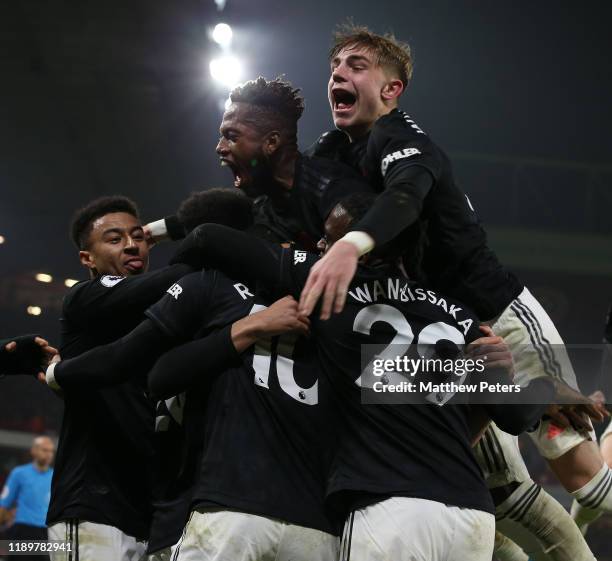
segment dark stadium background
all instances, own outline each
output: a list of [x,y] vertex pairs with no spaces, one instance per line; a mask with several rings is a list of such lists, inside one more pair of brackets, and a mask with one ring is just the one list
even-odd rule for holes
[[[190,191],[231,184],[230,172],[219,167],[214,150],[222,103],[228,92],[211,81],[207,62],[219,53],[208,32],[220,20],[234,28],[233,53],[244,61],[244,78],[284,75],[303,90],[307,107],[300,124],[300,145],[306,147],[331,125],[326,97],[327,55],[333,26],[349,16],[379,32],[391,31],[412,45],[415,59],[414,79],[401,105],[451,156],[458,180],[472,200],[490,234],[491,244],[545,305],[567,343],[600,344],[606,310],[612,301],[612,82],[610,12],[607,2],[517,2],[476,0],[328,1],[228,0],[222,12],[212,0],[23,0],[0,3],[0,210],[0,336],[37,331],[57,343],[59,311],[66,278],[85,278],[67,234],[70,217],[75,208],[100,195],[122,193],[139,202],[145,220],[171,213]],[[30,379],[0,380],[0,482],[15,462],[27,460],[28,433],[58,432],[62,403]],[[583,389],[612,388],[591,360]],[[528,452],[539,480],[554,483],[540,458]],[[152,266],[162,265],[170,250],[158,247],[153,253]],[[605,559],[612,558],[612,543],[594,545]],[[53,275],[52,283],[38,283],[33,276],[41,272]],[[27,315],[27,306],[40,306],[40,316]]]

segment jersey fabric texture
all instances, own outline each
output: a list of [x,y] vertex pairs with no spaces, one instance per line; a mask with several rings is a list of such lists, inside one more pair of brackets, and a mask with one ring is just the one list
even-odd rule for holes
[[342,163],[323,158],[299,156],[296,163],[294,181],[293,185],[283,198],[273,199],[265,195],[255,199],[254,210],[254,225],[253,230],[260,238],[280,242],[294,242],[298,248],[314,250],[324,231],[324,223],[331,210],[341,200],[354,192],[373,192],[372,187],[351,168]]
[[[326,401],[330,397],[317,380],[318,374],[314,353],[307,340],[289,336],[273,338],[255,346],[251,353],[245,353],[241,363],[221,374],[206,397],[207,401],[201,464],[193,495],[192,508],[221,507],[279,519],[289,523],[329,532],[336,530],[324,511],[324,494],[330,446],[327,442],[333,433],[333,424],[326,416],[331,410]],[[215,271],[189,275],[175,284],[180,288],[167,295],[147,311],[147,316],[171,337],[183,337],[190,333],[199,338],[211,329],[231,323],[268,303],[265,299],[256,304],[255,293],[243,283],[238,283]]]
[[[126,534],[141,539],[148,535],[151,511],[151,483],[149,474],[153,453],[154,406],[145,395],[145,380],[130,380],[119,385],[103,389],[77,389],[63,388],[64,412],[57,453],[47,522],[49,526],[63,520],[78,519],[116,527]],[[60,352],[62,358],[75,357],[94,347],[114,341],[128,333],[142,321],[145,309],[161,297],[170,284],[192,270],[189,266],[177,264],[157,271],[129,277],[103,276],[79,283],[69,290],[64,300],[61,323],[62,329]]]
[[[456,298],[468,305],[476,312],[481,320],[489,320],[499,315],[522,290],[522,286],[513,274],[505,270],[487,244],[486,235],[480,224],[471,202],[455,182],[448,157],[409,116],[396,109],[378,119],[368,135],[351,144],[336,135],[326,143],[324,136],[310,152],[342,161],[360,171],[368,181],[380,194],[376,204],[352,229],[366,231],[379,243],[385,243],[399,234],[398,228],[410,213],[420,221],[426,234],[426,244],[421,265],[427,282],[437,291]],[[404,178],[414,171],[416,165],[431,177],[430,189],[417,188]]]

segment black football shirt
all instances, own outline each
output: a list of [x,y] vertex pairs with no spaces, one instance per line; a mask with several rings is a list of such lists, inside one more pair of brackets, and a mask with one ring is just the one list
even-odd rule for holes
[[[413,212],[422,226],[427,238],[421,265],[426,280],[433,288],[470,306],[482,320],[489,320],[499,315],[522,290],[522,286],[513,274],[506,270],[488,246],[486,236],[469,198],[456,184],[448,157],[405,112],[395,109],[377,120],[369,134],[351,144],[335,137],[331,147],[326,146],[325,134],[320,140],[320,152],[315,145],[312,152],[340,160],[358,170],[380,194],[377,203],[363,219],[351,228],[370,233],[379,244],[394,238],[404,217]],[[418,189],[405,183],[406,178],[415,172],[416,165],[430,175],[433,185],[428,189]]]
[[[358,506],[362,498],[371,496],[403,496],[427,499],[459,507],[494,512],[494,506],[471,448],[471,436],[468,424],[469,407],[465,405],[409,404],[367,404],[367,393],[376,400],[371,386],[372,378],[361,374],[363,364],[372,357],[362,357],[362,352],[393,356],[400,352],[408,353],[411,346],[425,357],[441,339],[462,346],[481,336],[477,317],[464,305],[410,282],[394,267],[385,266],[368,268],[360,266],[350,287],[344,311],[325,321],[314,320],[314,333],[321,369],[337,393],[343,420],[343,429],[328,483],[328,496],[333,505],[342,509]],[[282,255],[282,285],[299,294],[306,280],[310,268],[317,258],[304,252],[285,250]]]
[[[242,356],[241,363],[221,374],[203,398],[207,400],[203,431],[203,446],[199,473],[193,492],[192,507],[222,507],[280,519],[286,522],[334,533],[335,527],[326,514],[324,506],[325,482],[331,456],[334,425],[330,392],[319,376],[315,352],[308,340],[290,334],[259,342]],[[193,333],[198,337],[219,326],[226,325],[262,309],[268,302],[257,299],[250,288],[217,272],[211,271],[189,275],[175,284],[178,286],[147,311],[147,316],[170,336],[182,338]],[[193,366],[206,370],[206,364]]]
[[346,164],[325,158],[312,157],[300,155],[296,161],[293,187],[283,196],[272,199],[266,195],[256,198],[254,206],[254,224],[253,231],[260,237],[269,241],[292,242],[300,249],[314,250],[324,231],[324,222],[335,205],[342,199],[355,192],[373,192],[373,188],[353,169]]
[[[103,389],[63,389],[64,411],[56,459],[47,521],[48,526],[66,519],[81,519],[117,527],[125,533],[142,539],[147,537],[150,523],[151,503],[150,467],[153,455],[154,406],[145,395],[145,379],[134,379],[119,385]],[[192,270],[189,266],[177,264],[157,271],[130,277],[103,276],[79,283],[70,289],[63,302],[60,353],[63,358],[75,357],[94,347],[111,342],[127,334],[142,321],[144,310],[162,296],[169,285]]]

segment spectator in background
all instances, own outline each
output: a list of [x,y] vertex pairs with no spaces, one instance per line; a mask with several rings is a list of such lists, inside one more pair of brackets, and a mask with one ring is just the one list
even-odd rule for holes
[[[9,517],[9,510],[16,506],[14,522],[8,533],[8,538],[12,540],[47,540],[46,518],[50,495],[50,490],[53,468],[50,467],[54,457],[55,449],[54,443],[49,437],[41,436],[34,439],[31,451],[33,463],[15,467],[10,473],[0,496],[0,524]],[[15,558],[21,561],[26,561],[30,556],[21,555]],[[42,561],[40,554],[31,558],[37,561]]]

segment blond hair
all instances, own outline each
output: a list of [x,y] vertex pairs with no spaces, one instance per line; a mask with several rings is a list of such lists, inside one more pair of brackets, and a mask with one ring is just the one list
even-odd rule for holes
[[382,35],[375,34],[366,27],[355,25],[351,22],[338,26],[334,34],[334,43],[328,56],[331,62],[342,50],[361,47],[367,50],[375,56],[376,64],[394,73],[402,82],[405,90],[411,78],[413,70],[413,60],[410,47],[407,43],[397,40],[393,34],[389,33]]

